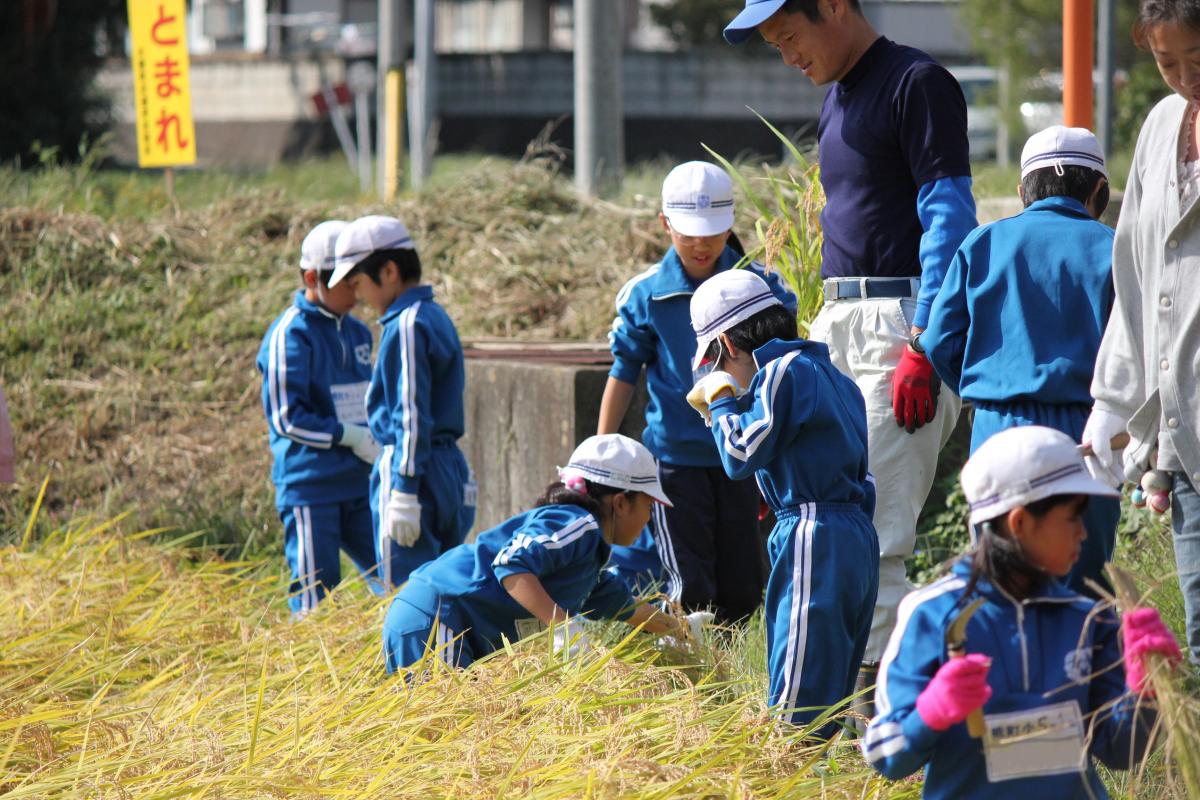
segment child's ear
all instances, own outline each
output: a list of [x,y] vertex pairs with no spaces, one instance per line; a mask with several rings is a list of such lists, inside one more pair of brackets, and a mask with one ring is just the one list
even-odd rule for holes
[[718,333],[718,339],[724,352],[732,359],[738,358],[742,351],[739,350],[732,342],[728,335],[724,333]]
[[304,270],[302,273],[302,278],[304,285],[307,289],[316,289],[318,278],[316,270]]
[[1034,518],[1024,506],[1017,506],[1009,511],[1006,518],[1009,530],[1013,536],[1018,542],[1023,544],[1028,535],[1031,524]]
[[658,217],[663,230],[669,233],[671,229],[668,221],[665,215],[661,212],[659,212]]

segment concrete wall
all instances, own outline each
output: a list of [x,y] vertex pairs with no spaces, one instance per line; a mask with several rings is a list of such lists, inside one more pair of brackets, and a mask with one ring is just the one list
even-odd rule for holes
[[[549,483],[557,479],[555,468],[564,464],[577,443],[595,432],[601,398],[609,367],[605,364],[548,363],[537,360],[537,353],[518,359],[512,354],[496,357],[470,356],[466,359],[467,387],[465,402],[466,434],[460,443],[477,477],[479,493],[475,531],[482,531],[529,507]],[[641,386],[620,432],[638,439],[644,424],[645,386]]]

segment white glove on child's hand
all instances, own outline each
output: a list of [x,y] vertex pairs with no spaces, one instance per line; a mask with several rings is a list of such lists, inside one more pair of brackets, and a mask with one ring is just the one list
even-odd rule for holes
[[339,445],[350,448],[355,455],[368,464],[373,464],[381,451],[380,447],[367,427],[350,424],[343,424],[343,433]]
[[705,629],[712,624],[715,617],[714,612],[704,611],[696,611],[686,615],[685,618],[690,634],[693,640],[698,643],[704,643],[706,639],[706,634]]
[[586,652],[590,649],[590,643],[584,631],[583,621],[575,616],[555,625],[553,633],[553,648],[555,653],[565,653],[566,657],[571,658]]
[[728,390],[736,397],[741,395],[743,391],[731,374],[723,371],[714,371],[697,381],[686,397],[688,402],[704,419],[706,424],[711,426],[711,413],[708,408],[721,392]]
[[404,493],[397,490],[392,490],[384,510],[382,530],[400,547],[412,547],[419,538],[421,530],[420,523],[421,509],[418,497],[414,494]]

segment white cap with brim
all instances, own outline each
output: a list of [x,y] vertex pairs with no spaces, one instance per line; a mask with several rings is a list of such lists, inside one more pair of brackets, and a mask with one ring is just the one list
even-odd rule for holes
[[1021,158],[1021,179],[1035,170],[1054,167],[1061,175],[1061,167],[1070,165],[1087,167],[1108,178],[1104,156],[1096,136],[1089,129],[1054,125],[1030,136],[1023,148]]
[[1092,478],[1075,442],[1063,432],[1040,426],[1025,426],[1004,430],[988,438],[969,459],[962,469],[960,480],[970,508],[970,524],[975,525],[998,517],[1015,508],[1055,495],[1086,495],[1110,497],[1120,497],[1118,490]]
[[336,240],[341,232],[349,223],[342,220],[328,220],[316,225],[303,240],[301,247],[300,268],[305,271],[329,271],[334,269],[336,260],[335,251]]
[[642,492],[666,506],[672,506],[660,483],[657,463],[652,454],[640,443],[626,436],[616,433],[591,436],[583,441],[573,452],[567,465],[559,469],[560,479],[580,477],[590,482],[625,490]]
[[693,371],[697,369],[704,363],[706,353],[711,343],[721,333],[768,307],[782,304],[765,281],[757,274],[746,269],[731,269],[717,274],[702,283],[694,293],[690,302],[690,311],[692,326],[697,339],[697,349],[692,362]]
[[356,266],[373,253],[382,250],[407,249],[416,249],[406,226],[399,220],[393,217],[378,215],[371,215],[359,218],[348,224],[337,238],[335,249],[336,263],[329,285],[333,287],[338,283]]
[[783,6],[786,0],[746,0],[744,9],[725,28],[723,32],[724,37],[729,44],[737,45],[746,41],[758,26],[767,20]]
[[705,237],[720,234],[732,229],[734,221],[734,200],[732,182],[728,174],[718,166],[707,162],[693,161],[676,166],[664,180],[662,191],[662,210],[673,230],[685,236]]

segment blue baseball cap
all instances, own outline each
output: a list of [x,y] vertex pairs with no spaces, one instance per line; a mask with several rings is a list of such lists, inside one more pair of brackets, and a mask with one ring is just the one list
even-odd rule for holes
[[740,44],[746,41],[757,27],[768,19],[783,6],[786,0],[745,0],[745,8],[724,28],[723,35],[727,42],[734,45]]

